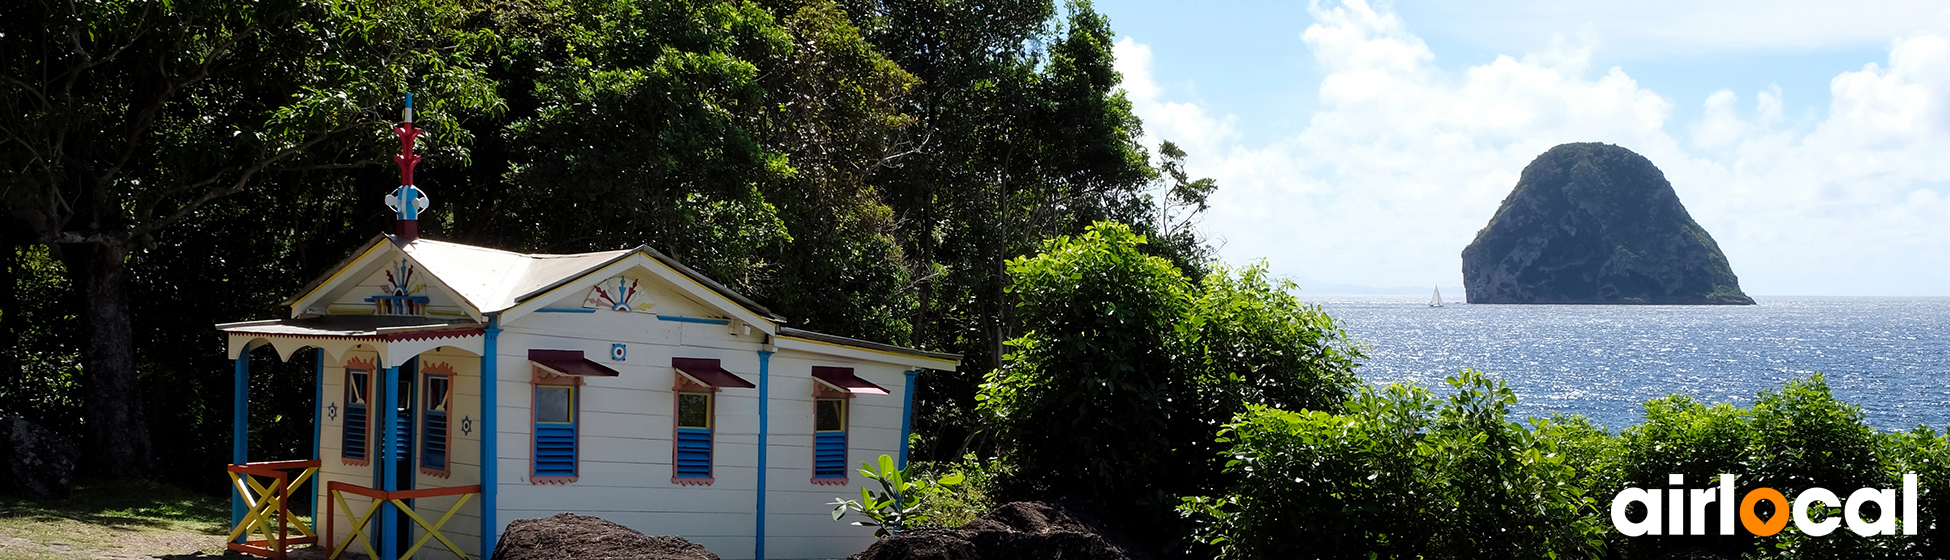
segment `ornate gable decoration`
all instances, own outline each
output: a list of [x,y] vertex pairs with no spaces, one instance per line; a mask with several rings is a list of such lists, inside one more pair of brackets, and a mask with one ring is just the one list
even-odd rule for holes
[[395,268],[385,272],[387,280],[381,294],[365,298],[365,302],[373,302],[375,315],[396,316],[417,316],[424,315],[429,298],[423,295],[415,295],[425,290],[425,283],[417,283],[415,266],[403,257]]
[[596,285],[589,292],[584,303],[584,308],[601,308],[621,312],[649,312],[654,305],[638,280],[619,275]]

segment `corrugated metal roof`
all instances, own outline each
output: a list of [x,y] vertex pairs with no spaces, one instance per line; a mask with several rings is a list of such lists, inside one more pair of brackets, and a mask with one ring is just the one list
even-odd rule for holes
[[[420,238],[396,245],[481,313],[495,313],[508,309],[636,253],[642,253],[754,313],[782,325],[778,334],[833,344],[958,362],[962,356],[790,328],[782,326],[787,320],[746,297],[647,245],[625,250],[572,254],[528,254]],[[223,331],[310,336],[375,336],[399,329],[422,328],[418,325],[360,325],[343,321],[379,320],[383,318],[337,316],[313,319],[220,324]],[[317,289],[336,272],[350,265],[380,242],[400,243],[397,237],[382,235],[374,237],[283,304],[291,305]],[[431,322],[424,328],[440,328],[448,323]],[[333,323],[306,323],[327,318]]]
[[526,254],[422,238],[402,244],[401,249],[422,265],[424,269],[456,292],[472,306],[484,313],[498,312],[513,307],[536,288],[565,282],[628,254],[627,250],[564,255],[544,254]]
[[958,354],[922,350],[883,343],[786,327],[780,327],[779,335],[808,339],[827,343],[895,353],[912,355],[941,360],[959,362],[962,356]]

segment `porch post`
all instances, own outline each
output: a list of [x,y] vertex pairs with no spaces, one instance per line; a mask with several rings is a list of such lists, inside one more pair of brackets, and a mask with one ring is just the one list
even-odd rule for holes
[[[312,451],[311,460],[321,460],[322,428],[322,411],[324,407],[323,380],[326,358],[324,348],[315,348],[314,427]],[[310,501],[310,510],[309,515],[316,521],[317,515],[319,498],[320,478],[315,475],[310,483],[313,495]]]
[[[248,382],[250,347],[247,343],[235,359],[233,370],[233,428],[232,463],[238,465],[247,464],[248,424]],[[244,518],[246,507],[242,497],[233,490],[231,499],[232,505],[232,527],[237,526]]]
[[[397,465],[398,395],[398,366],[390,365],[384,369],[383,402],[379,413],[384,415],[381,459],[382,491],[390,492],[396,490]],[[397,560],[397,508],[389,503],[381,507],[381,547],[380,555],[383,560]]]
[[906,380],[902,413],[900,436],[901,440],[898,449],[898,468],[903,469],[907,468],[910,446],[914,396],[916,391],[915,384],[919,370],[909,370],[904,372]]
[[765,560],[767,483],[767,475],[769,468],[767,457],[769,418],[769,358],[774,353],[769,345],[764,349],[759,351],[759,426],[757,460],[758,465],[756,495],[755,560]]
[[482,359],[481,392],[482,435],[481,444],[481,477],[482,499],[480,507],[481,517],[481,557],[486,558],[492,555],[498,536],[496,495],[498,490],[498,369],[498,335],[501,331],[498,322],[498,315],[490,315],[488,327],[484,331],[484,355]]

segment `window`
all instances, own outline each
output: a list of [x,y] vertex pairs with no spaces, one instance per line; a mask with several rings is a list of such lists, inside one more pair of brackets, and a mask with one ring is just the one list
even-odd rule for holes
[[445,477],[449,473],[448,454],[450,440],[448,427],[450,406],[452,398],[451,374],[432,373],[433,367],[429,367],[425,377],[424,398],[421,432],[421,467],[427,474]]
[[712,411],[714,396],[711,392],[677,392],[676,397],[676,425],[674,479],[690,479],[708,483],[712,478]]
[[817,398],[814,402],[814,424],[815,438],[814,461],[814,479],[836,479],[844,482],[847,476],[847,400],[843,398]]
[[724,369],[718,359],[672,357],[674,384],[672,482],[681,485],[710,485],[713,481],[713,435],[716,393],[725,388],[756,388],[751,383]]
[[346,371],[344,420],[341,453],[343,459],[352,464],[359,465],[367,464],[369,447],[369,405],[371,386],[371,370],[347,367]]
[[847,485],[848,436],[850,400],[859,394],[882,395],[889,394],[885,389],[857,376],[851,367],[813,366],[810,374],[813,379],[814,429],[813,484]]
[[577,399],[578,387],[572,384],[545,384],[538,382],[534,387],[534,429],[533,482],[572,482],[577,476],[577,431],[578,426]]

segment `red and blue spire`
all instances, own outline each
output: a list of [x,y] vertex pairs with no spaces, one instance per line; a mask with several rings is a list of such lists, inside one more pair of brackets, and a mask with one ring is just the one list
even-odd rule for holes
[[402,123],[392,129],[401,142],[401,153],[393,157],[401,173],[401,186],[386,197],[386,204],[396,212],[396,235],[401,242],[409,242],[418,238],[417,225],[418,214],[429,206],[430,200],[425,193],[414,185],[413,169],[422,158],[413,153],[416,138],[422,131],[413,124],[412,93],[407,93]]

